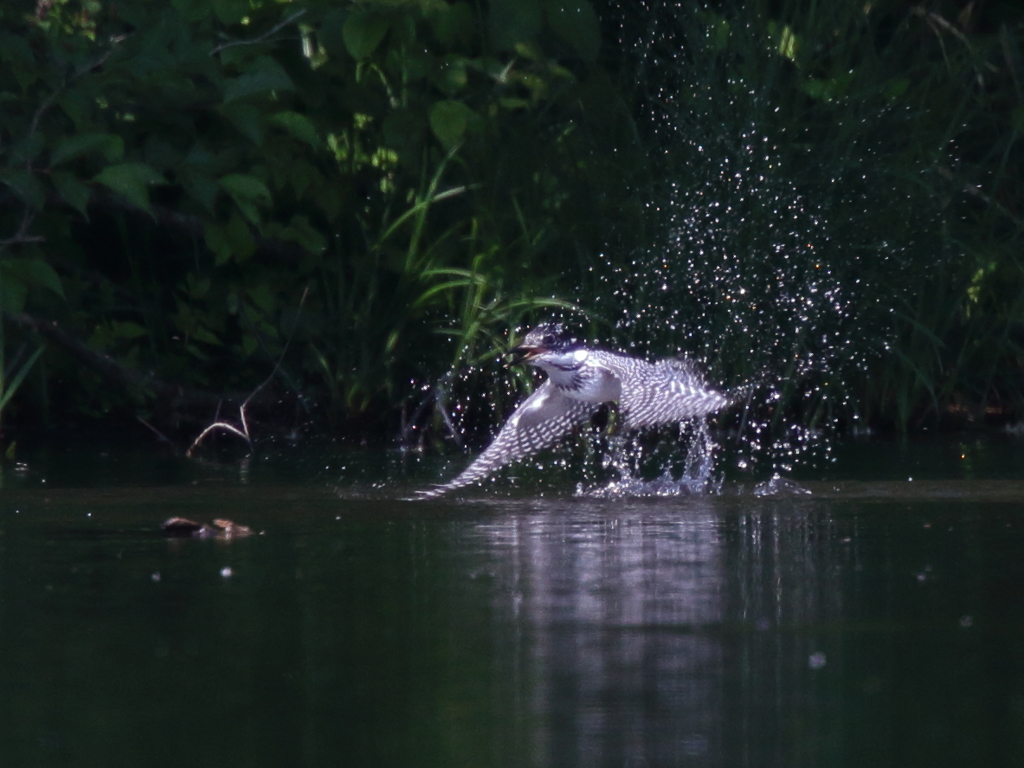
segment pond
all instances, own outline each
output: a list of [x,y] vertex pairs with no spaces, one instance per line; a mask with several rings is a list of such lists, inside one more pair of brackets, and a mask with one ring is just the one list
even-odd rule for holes
[[[576,499],[571,483],[538,499],[520,487],[509,496],[496,487],[429,501],[405,501],[412,489],[436,477],[432,468],[415,466],[402,473],[393,454],[341,450],[301,462],[253,459],[219,466],[130,450],[67,447],[25,450],[18,468],[6,464],[0,482],[0,747],[4,766],[317,765],[469,766],[1024,765],[1024,444],[1011,438],[933,440],[916,444],[861,442],[839,447],[834,464],[795,477],[808,493],[755,494],[750,485],[727,479],[720,494],[658,499]],[[174,516],[205,522],[224,517],[253,528],[255,535],[227,539],[164,537],[160,523]]]

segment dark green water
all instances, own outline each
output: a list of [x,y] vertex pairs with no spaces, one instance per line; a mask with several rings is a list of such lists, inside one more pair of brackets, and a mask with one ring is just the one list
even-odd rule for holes
[[[949,441],[915,446],[851,445],[827,471],[807,472],[811,496],[760,497],[730,482],[722,496],[648,500],[584,500],[553,492],[542,498],[505,498],[485,490],[461,501],[403,502],[412,480],[375,480],[393,471],[393,457],[277,466],[254,463],[218,468],[136,454],[41,452],[0,476],[0,758],[2,766],[267,766],[300,765],[434,766],[753,766],[1024,765],[1024,451],[1013,441],[962,444]],[[232,519],[260,530],[257,536],[229,541],[164,539],[158,525],[170,516]]]

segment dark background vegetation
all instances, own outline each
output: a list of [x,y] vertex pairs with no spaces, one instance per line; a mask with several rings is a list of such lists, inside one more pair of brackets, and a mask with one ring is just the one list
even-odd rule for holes
[[[622,273],[640,285],[636,253],[660,247],[681,197],[708,184],[708,158],[739,155],[751,125],[772,149],[743,172],[760,180],[728,225],[731,246],[770,270],[773,260],[820,269],[821,250],[748,248],[745,232],[778,227],[766,191],[782,168],[786,186],[828,216],[816,240],[828,245],[829,274],[845,291],[843,332],[859,342],[857,354],[827,356],[831,387],[793,385],[781,388],[777,411],[805,421],[827,409],[840,427],[855,417],[874,428],[913,430],[923,426],[1014,421],[1023,415],[1024,257],[1021,204],[1024,73],[1022,14],[1016,2],[631,2],[572,0],[269,2],[265,0],[75,1],[4,3],[0,18],[0,413],[6,426],[136,419],[187,443],[213,418],[253,394],[249,413],[264,433],[314,429],[351,436],[414,440],[445,434],[443,411],[465,394],[494,405],[488,419],[501,417],[509,387],[492,374],[512,333],[553,313],[571,318],[593,337],[618,338],[602,296]],[[756,337],[723,334],[714,361],[716,381],[746,381]],[[704,251],[695,247],[666,269],[700,271]],[[777,300],[763,281],[746,284],[761,306]],[[781,357],[770,360],[784,381],[800,378]],[[815,337],[814,316],[789,335]],[[666,333],[663,354],[683,345]]]

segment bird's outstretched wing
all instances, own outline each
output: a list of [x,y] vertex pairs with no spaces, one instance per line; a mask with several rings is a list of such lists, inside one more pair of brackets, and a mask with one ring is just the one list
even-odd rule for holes
[[491,474],[503,466],[518,461],[552,445],[578,425],[586,421],[599,408],[600,404],[585,402],[568,397],[548,379],[517,408],[493,441],[468,468],[450,482],[418,493],[418,498],[433,498],[455,489],[468,485]]
[[608,364],[623,383],[619,406],[624,429],[635,429],[672,423],[709,414],[728,406],[733,400],[724,394],[709,388],[694,364],[689,360],[678,358],[662,360],[653,364],[638,359],[609,355]]

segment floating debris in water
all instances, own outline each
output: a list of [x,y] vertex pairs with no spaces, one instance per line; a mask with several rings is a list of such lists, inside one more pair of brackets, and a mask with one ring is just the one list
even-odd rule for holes
[[208,525],[180,517],[172,517],[164,522],[161,527],[166,536],[175,537],[211,538],[225,540],[250,536],[256,533],[250,527],[238,524],[228,519],[215,519]]

